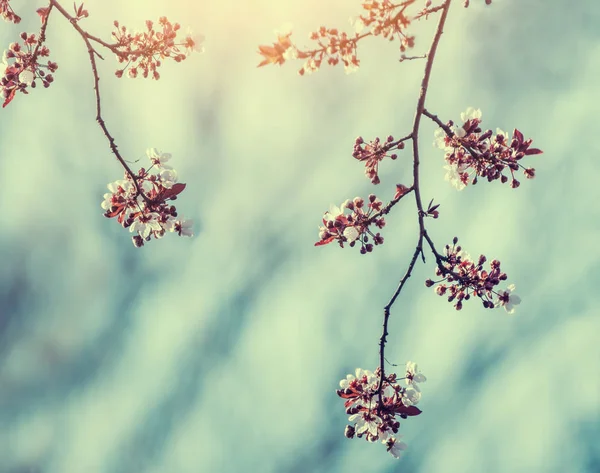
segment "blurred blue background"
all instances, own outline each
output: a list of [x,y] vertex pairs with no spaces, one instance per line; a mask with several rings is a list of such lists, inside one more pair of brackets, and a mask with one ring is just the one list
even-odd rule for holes
[[[330,204],[372,192],[389,201],[398,182],[410,185],[410,154],[381,164],[382,183],[374,189],[351,154],[354,138],[407,134],[412,122],[424,61],[398,62],[397,44],[374,38],[360,46],[361,70],[346,77],[342,67],[326,67],[309,77],[297,76],[301,62],[258,69],[257,45],[274,42],[273,30],[291,20],[297,44],[309,46],[308,33],[322,24],[351,30],[347,19],[360,13],[360,1],[143,1],[89,0],[83,28],[108,40],[115,19],[135,30],[163,15],[206,36],[206,52],[178,64],[165,61],[159,82],[115,78],[116,61],[107,53],[100,67],[104,117],[124,156],[143,165],[148,146],[173,153],[172,163],[188,186],[177,202],[179,213],[196,221],[196,237],[183,240],[172,235],[136,250],[127,231],[102,216],[100,205],[107,184],[123,175],[95,121],[94,98],[86,49],[75,31],[55,11],[50,18],[47,45],[59,66],[53,86],[17,97],[0,115],[0,473],[325,472],[600,472],[600,413],[598,274],[600,148],[597,129],[600,112],[600,7],[592,2],[495,0],[491,7],[474,0],[468,10],[454,0],[433,70],[427,108],[444,120],[455,119],[470,105],[482,109],[484,128],[520,129],[546,153],[529,158],[538,175],[514,191],[496,181],[457,192],[444,180],[443,153],[432,146],[434,126],[426,120],[421,128],[423,197],[441,203],[441,217],[427,224],[439,248],[457,235],[467,252],[499,259],[523,300],[512,318],[502,310],[486,311],[474,301],[459,312],[422,283],[433,274],[433,261],[418,266],[392,313],[386,358],[397,364],[416,360],[428,379],[423,387],[422,415],[402,422],[401,432],[409,448],[401,461],[394,460],[381,445],[343,438],[346,415],[335,393],[339,380],[356,368],[375,369],[383,310],[415,247],[417,228],[411,201],[394,209],[383,231],[386,243],[367,256],[334,246],[315,248],[321,216]],[[38,3],[12,1],[23,23],[0,25],[4,48],[23,31],[39,31]],[[414,25],[417,55],[428,50],[436,18]]]

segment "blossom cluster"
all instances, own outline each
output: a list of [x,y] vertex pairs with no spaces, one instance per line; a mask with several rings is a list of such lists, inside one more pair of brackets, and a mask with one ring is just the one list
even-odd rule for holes
[[321,246],[336,240],[343,249],[344,243],[348,243],[350,247],[354,247],[358,241],[361,246],[360,251],[362,255],[372,251],[374,246],[383,244],[384,239],[379,232],[373,234],[369,228],[372,223],[381,230],[385,225],[385,220],[381,213],[384,203],[373,194],[368,196],[368,203],[365,208],[365,202],[363,198],[357,197],[352,200],[347,200],[339,206],[331,205],[329,211],[325,212],[323,219],[323,226],[318,227],[320,240],[314,246]]
[[181,236],[193,236],[192,229],[192,221],[178,218],[177,210],[169,201],[176,200],[178,194],[185,190],[185,184],[177,183],[177,173],[171,166],[165,163],[171,159],[171,153],[162,153],[155,148],[151,148],[146,151],[152,165],[147,169],[141,168],[135,177],[126,173],[124,179],[108,184],[109,193],[104,194],[104,200],[100,206],[105,210],[104,215],[109,218],[115,218],[125,228],[129,228],[130,232],[135,234],[132,238],[135,247],[142,247],[145,241],[150,241],[152,236],[156,239],[162,238],[166,232],[173,232]]
[[365,163],[365,176],[370,179],[373,184],[379,184],[380,180],[378,173],[378,165],[387,155],[393,160],[397,159],[397,153],[387,154],[394,149],[400,150],[404,148],[404,140],[394,141],[394,137],[391,134],[382,145],[380,138],[376,137],[372,142],[365,143],[362,137],[358,137],[355,142],[352,156],[357,160]]
[[526,178],[531,179],[535,176],[535,169],[523,166],[520,161],[526,156],[543,153],[540,149],[530,147],[532,139],[525,140],[523,134],[515,128],[511,137],[505,132],[499,129],[494,134],[491,129],[484,132],[480,129],[481,117],[481,110],[469,107],[466,112],[461,113],[462,126],[454,126],[451,121],[446,125],[436,130],[434,144],[445,151],[446,171],[445,179],[451,183],[456,189],[462,190],[469,184],[476,184],[479,177],[485,178],[490,182],[499,179],[504,184],[510,179],[512,188],[519,187],[520,183],[515,177],[515,173],[522,170]]
[[458,244],[458,238],[454,237],[452,246],[446,245],[444,255],[440,255],[441,259],[438,263],[435,274],[443,279],[436,281],[429,279],[424,282],[428,288],[436,285],[435,292],[441,296],[447,296],[449,302],[455,302],[454,307],[459,311],[463,306],[463,301],[467,301],[474,295],[482,300],[484,308],[504,307],[509,314],[513,314],[516,306],[521,302],[520,297],[513,293],[515,288],[514,284],[509,285],[505,291],[497,288],[501,281],[507,280],[507,275],[501,271],[500,260],[491,260],[489,271],[483,268],[487,258],[481,254],[477,260],[473,260],[469,254]]
[[280,31],[276,31],[277,41],[270,46],[260,45],[258,53],[265,59],[257,66],[261,67],[270,64],[282,65],[286,60],[295,59],[304,59],[305,63],[299,71],[299,75],[310,74],[318,70],[324,60],[331,65],[336,65],[341,61],[344,65],[346,74],[358,70],[359,62],[356,56],[356,43],[359,38],[358,34],[351,36],[334,28],[320,27],[317,31],[310,33],[309,38],[317,41],[320,47],[318,49],[301,51],[290,39],[292,33],[290,27],[286,26]]
[[[359,67],[359,61],[356,55],[356,51],[358,38],[358,34],[351,36],[334,28],[327,28],[322,26],[316,31],[310,33],[309,38],[314,41],[317,41],[320,47],[319,49],[306,52],[307,60],[304,65],[299,71],[299,75],[309,74],[319,69],[324,58],[329,65],[336,65],[341,61],[344,65],[344,71],[348,74],[356,71]],[[298,51],[297,56],[303,58],[302,54]]]
[[0,67],[4,68],[2,77],[0,80],[0,90],[4,99],[3,107],[6,107],[14,98],[18,91],[27,94],[29,87],[36,88],[36,79],[39,79],[46,89],[54,81],[52,73],[57,70],[58,66],[55,62],[49,61],[45,64],[40,64],[38,60],[41,57],[48,57],[50,53],[49,49],[44,45],[40,45],[38,37],[34,34],[28,34],[24,31],[20,36],[24,44],[16,42],[10,44],[8,50],[4,51]]
[[365,0],[362,5],[366,13],[361,15],[355,19],[350,19],[351,23],[355,28],[357,33],[363,33],[366,29],[372,36],[381,36],[391,41],[395,39],[396,37],[400,39],[400,51],[404,52],[409,48],[414,47],[414,36],[407,35],[403,32],[410,24],[410,19],[405,15],[405,11],[408,6],[415,2],[415,0],[407,0],[398,3],[394,3],[389,0]]
[[21,17],[16,14],[12,8],[8,0],[0,0],[0,15],[5,21],[10,22],[17,24],[21,22]]
[[[405,419],[411,416],[419,415],[422,411],[416,406],[421,398],[421,391],[418,383],[426,382],[426,377],[418,369],[416,363],[408,361],[404,378],[398,378],[395,373],[390,374],[381,379],[381,369],[377,368],[374,372],[357,368],[354,375],[348,374],[345,379],[340,381],[340,389],[335,392],[345,401],[344,406],[349,417],[350,424],[345,427],[345,437],[350,438],[364,438],[370,442],[381,442],[394,457],[399,458],[402,450],[407,448],[406,444],[400,441],[398,433],[400,424],[396,417]],[[398,381],[405,380],[405,386],[401,386]]]
[[160,17],[158,23],[159,28],[155,30],[154,24],[151,20],[146,21],[146,31],[132,33],[124,26],[120,25],[118,21],[114,21],[115,31],[111,34],[117,43],[108,47],[114,52],[119,63],[127,63],[123,68],[116,71],[116,77],[122,77],[124,72],[128,69],[128,77],[135,78],[140,72],[145,79],[150,75],[152,79],[159,79],[160,75],[157,70],[161,65],[163,59],[170,58],[177,62],[181,62],[194,51],[203,52],[201,44],[204,38],[200,35],[194,36],[190,32],[178,43],[177,36],[181,26],[177,23],[172,23],[165,17]]
[[291,41],[291,31],[288,26],[280,32],[276,31],[277,41],[271,45],[260,45],[258,52],[264,58],[258,67],[273,64],[282,65],[286,60],[295,59],[302,59],[306,61],[299,71],[299,75],[310,74],[318,70],[324,61],[331,66],[343,63],[346,74],[354,72],[359,68],[360,62],[357,56],[357,42],[368,36],[381,36],[391,41],[398,37],[400,44],[400,51],[404,53],[407,49],[414,47],[414,36],[407,35],[404,31],[410,24],[409,18],[405,13],[406,8],[416,0],[408,0],[395,4],[388,0],[379,1],[371,0],[363,0],[362,7],[366,12],[357,18],[351,18],[350,22],[354,27],[355,31],[349,34],[336,29],[323,26],[309,34],[309,39],[316,42],[318,46],[314,49],[301,50]]

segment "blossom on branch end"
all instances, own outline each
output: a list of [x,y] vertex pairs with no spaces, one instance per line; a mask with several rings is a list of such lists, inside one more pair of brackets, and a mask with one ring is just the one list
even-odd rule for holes
[[399,458],[402,450],[406,449],[406,445],[398,440],[400,423],[397,417],[404,419],[413,416],[419,415],[422,411],[415,405],[420,401],[421,395],[417,382],[425,382],[425,377],[420,373],[416,374],[416,364],[408,361],[405,379],[408,387],[401,386],[395,373],[390,374],[381,379],[381,368],[377,368],[374,372],[357,368],[354,375],[348,374],[345,379],[340,381],[340,389],[336,391],[339,397],[345,400],[344,406],[349,417],[350,424],[345,429],[345,437],[350,438],[364,438],[370,442],[381,442],[394,457]]
[[[385,220],[381,213],[383,209],[383,202],[371,193],[365,210],[365,200],[359,197],[352,200],[347,200],[339,207],[331,205],[330,210],[324,213],[323,226],[318,227],[320,239],[314,246],[322,246],[337,240],[340,246],[344,248],[344,243],[348,243],[352,248],[358,241],[361,245],[360,249],[361,255],[372,251],[374,246],[383,244],[384,239],[379,232],[373,234],[369,228],[371,223],[381,230],[385,225]],[[371,237],[374,243],[369,243]]]
[[193,51],[203,52],[202,42],[205,38],[200,35],[194,36],[190,31],[183,40],[177,41],[178,33],[181,27],[178,23],[172,23],[165,17],[161,17],[158,22],[159,28],[155,29],[152,21],[146,21],[146,31],[130,33],[125,26],[120,25],[118,21],[113,22],[116,29],[112,34],[117,43],[109,47],[114,52],[119,63],[126,63],[125,67],[116,71],[115,75],[121,78],[126,70],[129,78],[136,78],[141,73],[142,77],[158,80],[161,76],[157,70],[161,65],[164,59],[170,58],[178,62],[185,60]]
[[368,34],[375,36],[380,36],[391,41],[397,38],[400,40],[400,50],[403,54],[408,48],[414,47],[414,36],[406,35],[405,31],[410,24],[410,18],[405,14],[406,10],[416,0],[406,0],[398,3],[394,3],[389,0],[364,0],[362,4],[363,8],[366,12],[355,19],[351,18],[350,22],[354,26],[357,33]]
[[[169,201],[176,200],[178,195],[186,188],[185,184],[177,183],[177,173],[170,166],[163,164],[171,158],[170,153],[162,153],[155,148],[147,149],[147,155],[151,162],[151,166],[147,170],[143,168],[134,176],[126,173],[124,179],[108,184],[109,193],[105,194],[101,206],[105,211],[104,215],[109,218],[117,218],[118,223],[135,234],[132,238],[135,247],[142,247],[145,241],[150,241],[152,237],[156,239],[162,238],[166,232],[176,233],[180,236],[193,236],[192,221],[179,218],[175,206],[171,205]],[[151,172],[154,168],[155,174]]]
[[407,138],[395,141],[393,136],[389,135],[383,145],[377,136],[372,142],[365,143],[362,137],[358,137],[355,142],[352,156],[357,160],[365,163],[365,176],[370,179],[373,184],[379,184],[380,180],[378,173],[378,165],[384,158],[389,156],[390,159],[395,160],[398,156],[396,153],[388,154],[391,150],[400,150],[404,149],[404,142]]
[[488,182],[499,179],[503,184],[511,180],[511,188],[517,188],[520,184],[515,175],[518,171],[522,171],[526,178],[531,179],[535,176],[535,169],[526,167],[521,164],[521,160],[526,156],[542,154],[540,149],[530,147],[532,139],[525,140],[523,135],[518,129],[514,129],[512,137],[498,128],[495,134],[490,130],[483,132],[480,127],[481,119],[481,110],[469,107],[466,112],[461,113],[462,126],[453,126],[452,121],[444,125],[436,117],[428,115],[442,127],[435,131],[435,140],[434,145],[445,151],[446,171],[445,180],[449,181],[457,190],[462,190],[469,184],[476,184],[479,177],[486,178]]
[[359,69],[360,62],[357,56],[357,42],[368,36],[381,36],[391,41],[397,38],[400,42],[400,51],[403,53],[414,46],[414,36],[406,35],[405,30],[411,24],[405,10],[416,0],[408,0],[395,4],[388,0],[379,1],[371,0],[363,0],[362,7],[366,12],[358,17],[349,19],[355,30],[353,33],[342,32],[335,28],[329,28],[322,26],[317,30],[309,34],[309,39],[317,43],[317,47],[313,49],[300,50],[290,39],[291,31],[277,33],[277,41],[271,45],[260,45],[258,53],[264,57],[258,67],[273,64],[281,65],[288,59],[302,59],[306,61],[299,71],[300,75],[310,74],[318,70],[324,61],[330,65],[336,65],[341,62],[347,75]]
[[39,79],[45,89],[54,81],[53,74],[59,67],[55,62],[49,61],[44,65],[39,62],[39,57],[48,57],[51,51],[44,45],[40,45],[39,38],[34,34],[28,34],[24,32],[20,36],[24,44],[16,42],[10,44],[8,50],[4,51],[0,68],[3,69],[3,75],[0,80],[0,90],[4,99],[3,107],[6,107],[14,98],[18,91],[28,95],[28,88],[36,88],[36,79]]
[[482,302],[484,308],[504,307],[509,314],[514,313],[514,306],[519,304],[522,300],[517,295],[512,293],[515,287],[511,284],[506,292],[497,288],[501,281],[507,281],[507,275],[501,271],[500,260],[491,260],[489,270],[483,269],[487,259],[483,254],[476,261],[457,244],[459,239],[455,237],[452,246],[446,245],[444,254],[440,255],[434,252],[438,265],[435,272],[436,276],[441,277],[439,281],[426,280],[425,285],[429,287],[436,286],[434,290],[439,296],[447,296],[449,302],[454,302],[454,307],[458,310],[462,309],[464,301],[468,301],[473,296],[478,297]]

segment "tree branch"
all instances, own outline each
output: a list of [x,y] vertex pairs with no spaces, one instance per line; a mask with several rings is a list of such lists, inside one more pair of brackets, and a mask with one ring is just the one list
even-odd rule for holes
[[389,316],[391,312],[391,308],[411,275],[419,254],[423,254],[423,239],[426,235],[424,220],[424,212],[421,199],[419,173],[419,167],[420,161],[418,136],[421,118],[425,108],[425,101],[434,59],[450,6],[452,0],[446,0],[441,7],[442,11],[430,49],[427,55],[427,60],[423,77],[412,130],[413,160],[413,183],[412,187],[414,191],[418,217],[419,229],[419,236],[416,247],[408,267],[405,273],[388,303],[384,308],[383,330],[380,339],[380,379],[378,391],[379,397],[379,408],[383,410],[383,395],[382,390],[385,377],[385,345],[387,341]]
[[137,177],[128,165],[120,153],[113,137],[109,132],[101,113],[101,98],[99,86],[99,82],[100,78],[98,73],[95,55],[101,56],[95,50],[88,39],[88,35],[78,24],[76,19],[67,12],[57,0],[50,0],[50,7],[54,6],[71,24],[75,30],[79,33],[87,47],[89,57],[91,65],[94,81],[94,88],[96,100],[96,120],[107,139],[111,150],[132,180],[135,186],[137,192],[146,202],[151,203],[139,185]]

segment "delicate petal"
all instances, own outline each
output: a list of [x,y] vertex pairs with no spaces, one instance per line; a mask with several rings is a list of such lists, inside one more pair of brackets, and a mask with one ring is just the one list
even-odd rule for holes
[[344,230],[343,235],[347,240],[348,242],[352,242],[359,238],[360,232],[354,227],[353,226],[349,226]]
[[29,85],[30,85],[34,82],[35,76],[33,72],[29,70],[25,69],[19,75],[19,82]]

